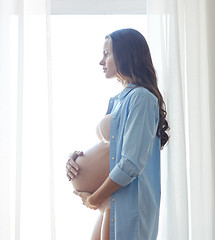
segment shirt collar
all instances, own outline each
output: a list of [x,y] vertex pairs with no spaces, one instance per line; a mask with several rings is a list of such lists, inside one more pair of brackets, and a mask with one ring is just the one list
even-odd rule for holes
[[118,99],[121,100],[132,90],[136,87],[138,86],[134,84],[128,84],[117,96]]

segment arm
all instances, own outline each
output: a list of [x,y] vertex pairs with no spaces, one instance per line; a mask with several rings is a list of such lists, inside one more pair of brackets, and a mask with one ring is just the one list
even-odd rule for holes
[[108,177],[102,185],[91,195],[89,199],[89,203],[92,205],[97,205],[101,203],[109,197],[116,191],[120,188],[121,188],[121,185],[120,185],[115,182],[109,177]]
[[121,186],[125,186],[132,182],[137,176],[141,174],[148,162],[151,156],[153,144],[155,139],[159,120],[159,110],[158,103],[156,97],[147,91],[146,90],[138,89],[136,93],[131,98],[128,109],[128,114],[125,125],[123,136],[123,140],[121,152],[121,159],[115,166],[110,173],[109,176],[113,181],[121,185]]
[[75,194],[82,198],[82,201],[85,206],[92,209],[97,209],[101,203],[109,197],[122,186],[118,184],[112,180],[111,179],[109,176],[102,185],[92,194],[91,194],[87,192],[82,192],[74,191]]

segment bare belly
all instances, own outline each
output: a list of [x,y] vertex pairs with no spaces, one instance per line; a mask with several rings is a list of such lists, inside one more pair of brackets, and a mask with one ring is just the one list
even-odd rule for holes
[[82,191],[84,191],[93,193],[105,180],[108,177],[109,173],[109,144],[106,144],[102,142],[100,142],[85,152],[84,151],[84,155],[77,158],[76,161],[79,167],[79,174],[71,181],[75,190]]

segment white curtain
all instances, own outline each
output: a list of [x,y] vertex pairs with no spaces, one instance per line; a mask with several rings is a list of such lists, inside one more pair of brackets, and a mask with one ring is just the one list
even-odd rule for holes
[[188,0],[148,0],[148,7],[149,41],[156,64],[163,63],[156,66],[158,72],[159,78],[163,83],[163,91],[167,104],[168,116],[171,129],[170,134],[171,136],[169,145],[163,154],[167,156],[162,162],[162,190],[161,213],[159,239],[172,240],[190,239],[195,240],[210,240],[215,239],[214,221],[215,219],[215,191],[214,187],[215,179],[215,164],[214,166],[215,154],[214,150],[215,142],[215,137],[214,125],[215,116],[214,105],[215,101],[214,62],[215,58],[214,43],[215,34],[213,23],[215,20],[213,13],[215,6],[214,1],[206,0],[200,0],[196,1]]
[[0,0],[0,59],[0,197],[0,239],[4,240],[21,239],[55,239],[54,222],[54,186],[52,154],[53,150],[52,143],[52,104],[50,62],[49,25],[49,1],[45,0]]

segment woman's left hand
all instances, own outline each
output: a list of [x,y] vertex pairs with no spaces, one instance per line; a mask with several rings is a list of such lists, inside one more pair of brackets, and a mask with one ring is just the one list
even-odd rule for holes
[[92,194],[88,192],[84,192],[74,191],[73,193],[80,197],[81,197],[82,201],[83,204],[87,207],[94,210],[98,209],[99,206],[97,206],[90,204],[89,200],[91,195],[92,195]]

